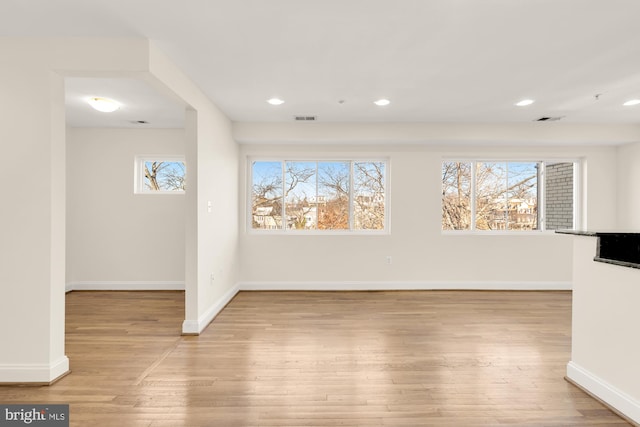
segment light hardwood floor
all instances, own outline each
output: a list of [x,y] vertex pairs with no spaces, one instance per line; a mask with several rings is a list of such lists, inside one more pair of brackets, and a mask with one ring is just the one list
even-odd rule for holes
[[51,387],[0,387],[0,403],[70,403],[71,426],[165,427],[212,426],[620,426],[629,424],[562,378],[570,355],[571,293],[563,292],[400,291],[396,292],[241,292],[199,337],[180,336],[184,297],[182,292],[74,292],[67,295],[67,350],[73,372]]

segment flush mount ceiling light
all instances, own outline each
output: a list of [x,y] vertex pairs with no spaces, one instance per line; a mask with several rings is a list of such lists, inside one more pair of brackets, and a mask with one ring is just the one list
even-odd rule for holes
[[96,110],[102,112],[112,112],[117,110],[121,107],[117,102],[107,98],[97,97],[93,97],[88,99],[88,103]]
[[375,105],[380,106],[385,106],[390,104],[390,101],[387,99],[380,99],[376,101],[374,101],[374,103]]
[[530,105],[534,103],[535,101],[531,99],[524,99],[514,104],[517,106],[521,107]]
[[623,104],[625,106],[632,106],[640,104],[640,99],[633,99],[628,101]]
[[266,101],[271,105],[273,105],[275,106],[283,104],[285,101],[281,99],[277,98],[272,98]]

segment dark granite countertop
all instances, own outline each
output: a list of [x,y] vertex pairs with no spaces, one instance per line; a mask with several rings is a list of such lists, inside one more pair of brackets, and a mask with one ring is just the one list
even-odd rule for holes
[[636,231],[615,231],[617,230],[601,231],[565,230],[556,230],[556,233],[579,236],[598,237],[596,253],[593,259],[595,261],[631,268],[640,269],[640,232]]

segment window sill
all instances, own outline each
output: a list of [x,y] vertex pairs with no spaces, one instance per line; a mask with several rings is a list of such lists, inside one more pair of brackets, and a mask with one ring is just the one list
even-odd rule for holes
[[445,236],[508,236],[512,237],[523,236],[547,236],[556,235],[555,230],[545,230],[517,231],[489,230],[490,231],[482,230],[483,231],[478,230],[474,231],[464,230],[442,230],[441,234]]
[[148,192],[134,192],[134,195],[184,195],[186,191],[150,191]]
[[294,231],[272,230],[256,230],[252,229],[247,231],[247,234],[253,236],[388,236],[391,234],[389,230],[356,230],[352,231],[346,230],[304,230]]

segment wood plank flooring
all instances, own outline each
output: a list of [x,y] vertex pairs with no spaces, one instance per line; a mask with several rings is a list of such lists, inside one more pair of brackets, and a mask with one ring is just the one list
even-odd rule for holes
[[182,292],[73,292],[67,295],[67,351],[73,372],[51,387],[0,387],[0,403],[70,403],[71,426],[121,427],[284,426],[621,426],[629,424],[563,378],[570,355],[571,293],[563,292],[400,291],[396,292],[240,292],[200,337],[180,336],[184,298]]

